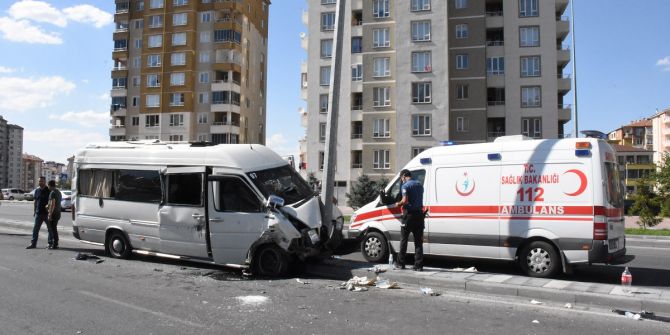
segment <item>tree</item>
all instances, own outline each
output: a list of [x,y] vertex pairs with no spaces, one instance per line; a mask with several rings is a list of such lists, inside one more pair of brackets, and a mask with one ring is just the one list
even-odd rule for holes
[[634,215],[639,215],[639,220],[637,223],[640,227],[644,229],[658,225],[663,220],[657,216],[659,215],[661,208],[661,197],[650,190],[649,183],[649,177],[641,179],[634,196],[634,202],[631,208],[631,213]]
[[653,178],[656,183],[659,197],[660,196],[661,201],[661,215],[665,217],[670,217],[670,153],[666,152],[663,156],[658,168],[653,175]]
[[384,177],[379,181],[372,180],[365,174],[358,177],[356,182],[352,183],[350,191],[352,193],[346,193],[347,201],[347,205],[355,209],[359,208],[375,199],[379,193],[379,190],[388,182]]

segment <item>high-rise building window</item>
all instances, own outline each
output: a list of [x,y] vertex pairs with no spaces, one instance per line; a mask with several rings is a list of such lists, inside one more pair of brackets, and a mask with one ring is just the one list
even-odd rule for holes
[[186,54],[183,52],[177,52],[179,53],[175,53],[171,54],[171,65],[174,66],[181,66],[186,64]]
[[161,47],[162,45],[162,35],[150,35],[148,39],[148,47],[151,48]]
[[469,34],[468,29],[468,24],[457,24],[455,27],[456,34],[456,38],[459,39],[463,39],[468,38]]
[[457,117],[456,120],[456,131],[459,132],[468,132],[469,128],[469,121],[467,117]]
[[237,30],[227,29],[220,29],[214,31],[214,42],[217,43],[227,42],[231,42],[239,44],[241,43],[241,32],[235,31]]
[[[170,103],[171,106],[184,106],[184,93],[172,93],[170,97],[171,98]],[[181,115],[182,117],[182,124],[180,125],[183,125],[183,115]]]
[[412,115],[412,136],[427,136],[431,135],[431,115]]
[[373,0],[373,16],[376,18],[382,18],[389,17],[390,15],[390,4],[389,0]]
[[467,100],[469,97],[469,85],[465,84],[457,84],[456,87],[456,98],[459,100]]
[[389,106],[391,105],[390,92],[390,88],[388,87],[374,87],[373,90],[373,107],[382,107]]
[[361,121],[355,121],[351,122],[351,138],[354,139],[361,139],[363,136],[363,122]]
[[199,82],[202,83],[209,83],[210,81],[210,73],[208,72],[200,72],[199,75]]
[[419,52],[412,52],[411,60],[412,64],[411,68],[412,72],[431,72],[432,68],[431,51],[421,51]]
[[200,16],[201,18],[201,22],[204,23],[209,22],[211,21],[212,13],[208,11],[206,12],[202,12]]
[[174,142],[178,142],[183,141],[183,135],[169,135],[168,140],[169,141]]
[[321,122],[320,124],[319,122],[319,141],[322,143],[324,143],[326,139],[326,124],[325,122]]
[[156,74],[148,74],[147,77],[147,87],[160,87],[160,75]]
[[139,103],[139,101],[140,97],[138,96],[133,96],[131,102],[131,106],[134,107],[138,107]]
[[375,138],[389,138],[390,136],[390,119],[385,119],[381,118],[379,119],[375,119],[373,122],[373,132],[372,137]]
[[186,5],[188,4],[188,0],[173,0],[173,5],[176,6],[181,6]]
[[174,33],[172,36],[172,45],[175,46],[181,46],[186,45],[187,39],[186,33],[182,32],[178,33]]
[[198,100],[199,104],[205,104],[209,103],[209,94],[205,92],[203,93],[199,93],[198,96]]
[[541,86],[526,86],[521,88],[521,108],[528,108],[541,107]]
[[519,16],[522,17],[534,17],[539,16],[539,1],[537,0],[519,0]]
[[138,76],[133,76],[132,79],[132,86],[135,87],[139,87],[141,83],[140,77]]
[[127,50],[128,43],[128,40],[124,39],[120,39],[118,40],[114,40],[114,50],[117,51],[123,50]]
[[467,0],[454,0],[456,10],[457,9],[462,9],[467,8]]
[[431,9],[431,0],[411,0],[411,11],[427,11]]
[[336,4],[336,0],[321,0],[321,4],[325,5],[332,4]]
[[136,10],[139,11],[143,11],[144,9],[144,1],[137,1],[136,4]]
[[148,67],[160,67],[161,65],[161,56],[157,54],[147,55],[147,63]]
[[319,113],[326,114],[328,111],[329,98],[328,94],[321,94],[319,97]]
[[131,125],[134,126],[139,126],[139,117],[137,116],[133,116],[135,117],[131,117]]
[[[134,25],[134,29],[141,30],[139,29],[143,29],[144,23],[143,19],[133,20]],[[137,2],[140,3],[144,3],[142,2]]]
[[387,77],[391,75],[390,70],[390,58],[388,57],[377,57],[373,58],[373,77]]
[[539,26],[529,26],[525,27],[519,27],[520,39],[520,47],[536,47],[540,46],[540,34],[539,30],[540,30]]
[[319,154],[319,170],[323,170],[324,168],[325,157],[325,153],[322,151],[320,151]]
[[382,28],[378,29],[374,29],[373,32],[373,47],[376,48],[386,47],[390,47],[390,36],[389,29],[387,28]]
[[500,56],[502,57],[493,57],[487,58],[487,74],[490,75],[504,75],[505,71],[504,64],[504,57]]
[[198,116],[197,120],[198,124],[207,124],[208,122],[208,113],[199,113]]
[[390,150],[374,150],[373,153],[373,169],[390,169]]
[[209,63],[210,61],[210,52],[208,51],[203,51],[199,52],[199,62],[202,63]]
[[187,13],[176,13],[174,14],[173,15],[173,26],[179,26],[186,25],[187,23]]
[[184,115],[182,114],[170,114],[169,117],[169,126],[175,127],[178,126],[183,126],[184,124]]
[[458,54],[460,55],[456,55],[456,69],[468,69],[469,67],[469,55],[467,54]]
[[163,8],[164,6],[164,0],[150,0],[150,3],[149,8],[152,9],[159,8]]
[[432,88],[432,82],[413,82],[412,85],[412,103],[427,104],[432,102],[431,94]]
[[542,122],[541,118],[522,118],[522,135],[537,139],[542,138]]
[[201,33],[200,31],[199,39],[200,43],[209,43],[211,40],[211,32],[207,31],[202,31]]
[[152,94],[150,95],[146,95],[146,107],[160,107],[160,100],[159,95]]
[[362,53],[363,46],[362,43],[362,37],[352,37],[352,41],[351,52],[354,53]]
[[413,158],[419,155],[419,154],[429,148],[423,147],[412,147],[411,150],[411,158]]
[[321,30],[324,31],[330,31],[334,30],[335,26],[335,12],[329,12],[325,13],[321,13]]
[[170,76],[170,82],[171,86],[181,86],[185,84],[185,73],[181,72],[175,72],[177,73],[172,73]]
[[355,150],[351,151],[351,168],[353,169],[358,168],[362,168],[363,159],[362,150]]
[[330,58],[332,57],[333,45],[333,40],[331,39],[327,39],[325,40],[321,40],[320,51],[321,58]]
[[526,56],[521,58],[521,77],[537,77],[541,76],[541,60],[540,56]]
[[149,21],[148,26],[150,28],[155,28],[162,27],[163,23],[163,16],[161,15],[151,15],[153,16],[149,16],[148,21]]
[[352,66],[352,81],[361,81],[363,78],[363,65],[361,64],[355,64],[353,65]]
[[141,49],[142,47],[142,39],[134,39],[135,48],[137,49]]
[[322,66],[320,69],[320,85],[323,86],[328,86],[330,85],[331,67],[329,66]]
[[411,23],[411,27],[412,41],[416,42],[429,41],[431,40],[431,21],[426,20],[424,21],[414,21]]

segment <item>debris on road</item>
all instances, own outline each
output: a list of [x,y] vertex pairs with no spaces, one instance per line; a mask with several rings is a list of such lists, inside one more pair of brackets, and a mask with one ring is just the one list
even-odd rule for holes
[[376,287],[382,289],[393,289],[400,288],[400,286],[398,282],[391,282],[387,279],[382,279],[384,280],[380,280],[376,283]]
[[354,276],[353,278],[341,284],[340,288],[355,292],[366,291],[368,290],[366,286],[371,286],[375,284],[376,280],[375,278],[368,279],[367,277],[360,277]]
[[310,284],[310,282],[305,280],[305,281],[302,280],[298,278],[296,278],[296,281],[301,284],[306,285]]
[[388,266],[376,265],[374,267],[368,268],[367,272],[372,272],[376,274],[383,273],[387,271]]
[[536,305],[542,305],[543,303],[543,302],[535,300],[536,299],[534,299],[530,301],[531,304]]
[[455,272],[460,272],[473,273],[477,273],[478,271],[475,267],[465,268],[461,268],[460,267],[456,268],[448,269],[448,271]]
[[91,261],[97,264],[104,262],[104,260],[99,258],[100,257],[91,254],[78,252],[74,259],[77,260],[86,260]]
[[533,320],[532,323],[537,324],[541,323],[537,320]]
[[566,303],[564,307],[568,309],[572,309],[573,307],[573,305],[569,303]]
[[434,296],[438,296],[441,294],[432,290],[432,288],[424,287],[423,288],[422,286],[421,291],[423,295]]
[[268,297],[262,296],[256,296],[250,295],[252,296],[239,296],[235,298],[243,305],[260,305],[266,303],[269,299]]
[[659,316],[652,312],[643,311],[637,312],[625,310],[615,309],[611,311],[613,312],[633,319],[641,321],[642,320],[651,320],[663,322],[670,323],[670,317]]

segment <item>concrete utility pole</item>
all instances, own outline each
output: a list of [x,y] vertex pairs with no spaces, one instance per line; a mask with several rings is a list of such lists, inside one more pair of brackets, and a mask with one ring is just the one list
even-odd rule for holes
[[325,205],[325,213],[323,213],[324,222],[332,222],[335,165],[336,163],[338,118],[340,91],[341,63],[342,55],[342,45],[343,41],[346,0],[337,0],[335,19],[335,25],[331,67],[330,86],[326,133],[326,144],[324,155],[324,172],[322,178],[322,199]]
[[576,59],[576,53],[575,30],[575,26],[574,5],[574,0],[570,0],[570,7],[571,15],[570,13],[571,31],[572,57],[572,66],[573,88],[573,110],[574,115],[573,119],[574,125],[574,137],[578,138],[579,136],[577,98],[577,82]]

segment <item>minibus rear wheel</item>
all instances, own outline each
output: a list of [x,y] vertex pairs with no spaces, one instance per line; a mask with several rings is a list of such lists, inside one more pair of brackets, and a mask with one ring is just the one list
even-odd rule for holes
[[544,241],[533,241],[525,246],[522,250],[518,260],[522,270],[527,276],[545,278],[553,276],[559,268],[560,264],[560,259],[556,250],[552,245]]
[[105,245],[108,254],[115,258],[126,259],[130,257],[132,249],[128,240],[122,232],[118,231],[114,231],[110,233],[110,234]]
[[290,259],[284,250],[273,244],[269,244],[259,247],[254,256],[253,267],[255,274],[268,277],[280,277],[284,276],[288,273],[290,264]]
[[376,231],[369,231],[364,237],[361,243],[361,251],[364,257],[368,262],[373,262],[380,263],[388,258],[389,250],[388,244],[387,240],[384,235]]

